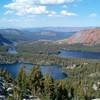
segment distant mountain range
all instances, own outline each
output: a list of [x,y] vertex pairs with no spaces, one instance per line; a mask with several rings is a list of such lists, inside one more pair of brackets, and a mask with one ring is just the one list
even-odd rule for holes
[[11,44],[12,42],[13,40],[13,42],[28,41],[35,41],[46,40],[57,41],[57,43],[66,44],[64,43],[69,44],[99,44],[100,42],[100,28],[91,28],[87,27],[89,28],[73,27],[66,27],[68,28],[62,27],[63,28],[59,27],[54,27],[56,28],[52,27],[54,28],[46,27],[48,28],[36,28],[20,29],[0,29],[0,44],[5,44],[3,43]]
[[96,44],[100,44],[100,28],[95,28],[91,29],[88,29],[78,32],[74,34],[68,38],[64,39],[58,42],[61,43],[64,44],[62,43],[66,44],[64,43],[69,44],[84,44],[91,45]]
[[40,28],[27,28],[22,30],[33,32],[36,32],[47,31],[60,32],[74,32],[86,29],[87,28],[91,28],[89,27],[44,27]]
[[58,40],[66,38],[70,36],[76,32],[77,31],[81,30],[83,28],[72,28],[74,27],[70,28],[72,27],[68,28],[62,28],[60,27],[61,28],[57,27],[53,28],[55,27],[51,28],[53,27],[49,28],[51,27],[48,27],[44,28],[35,28],[21,29],[0,29],[0,35],[1,33],[4,37],[13,41],[17,41],[15,42],[20,41],[30,41],[45,40]]

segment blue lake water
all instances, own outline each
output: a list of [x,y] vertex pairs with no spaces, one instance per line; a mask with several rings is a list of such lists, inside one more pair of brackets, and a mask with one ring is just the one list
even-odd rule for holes
[[79,58],[92,59],[100,59],[100,52],[93,52],[79,51],[69,51],[61,50],[59,55],[58,56],[66,58]]
[[[57,80],[63,79],[67,77],[68,76],[64,74],[61,67],[57,66],[58,65],[54,65],[52,66],[40,66],[40,71],[41,69],[42,74],[46,74],[46,73],[53,77],[56,81]],[[5,69],[10,73],[11,73],[14,78],[15,78],[18,73],[18,72],[21,67],[26,66],[24,67],[27,74],[28,71],[29,73],[29,69],[30,71],[33,65],[31,64],[23,64],[17,63],[15,64],[0,64],[0,68],[4,68]]]
[[17,54],[17,52],[15,48],[14,47],[12,48],[8,48],[7,52],[10,54]]

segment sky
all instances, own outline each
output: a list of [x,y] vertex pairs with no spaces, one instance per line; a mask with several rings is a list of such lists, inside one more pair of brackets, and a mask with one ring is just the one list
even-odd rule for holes
[[0,28],[24,28],[41,27],[79,27],[96,26],[96,27],[100,26],[100,0],[0,0]]

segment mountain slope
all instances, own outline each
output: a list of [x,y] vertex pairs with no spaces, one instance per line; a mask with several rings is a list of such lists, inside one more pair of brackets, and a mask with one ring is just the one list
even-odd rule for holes
[[17,29],[0,29],[0,34],[4,37],[8,39],[13,41],[24,40],[25,38],[20,35],[23,35],[23,32]]
[[90,29],[81,31],[77,33],[76,33],[67,39],[59,41],[59,42],[63,43],[72,44],[92,44],[90,45],[95,44],[99,44],[100,42],[100,28],[96,28],[94,29]]
[[0,34],[0,45],[8,44],[12,44],[12,41],[9,40],[5,38]]

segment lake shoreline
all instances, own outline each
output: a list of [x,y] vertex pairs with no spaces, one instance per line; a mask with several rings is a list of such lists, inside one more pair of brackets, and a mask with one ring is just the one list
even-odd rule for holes
[[[39,66],[39,67],[43,75],[45,75],[47,73],[51,76],[56,80],[56,79],[59,80],[66,79],[64,78],[68,77],[68,75],[63,73],[63,71],[62,67],[61,67],[57,65],[43,65]],[[23,67],[25,69],[26,73],[32,69],[33,66],[34,68],[34,64],[27,63],[29,64],[21,63],[17,63],[13,64],[1,64],[0,67],[1,69],[5,69],[6,70],[11,74],[12,74],[13,78],[14,76],[15,78],[18,73],[21,67]]]
[[69,59],[74,58],[78,59],[76,58],[81,59],[92,59],[97,60],[95,59],[100,59],[100,52],[93,52],[89,51],[91,52],[85,51],[81,51],[67,50],[60,50],[60,54],[58,54],[58,57],[67,58],[71,58]]

